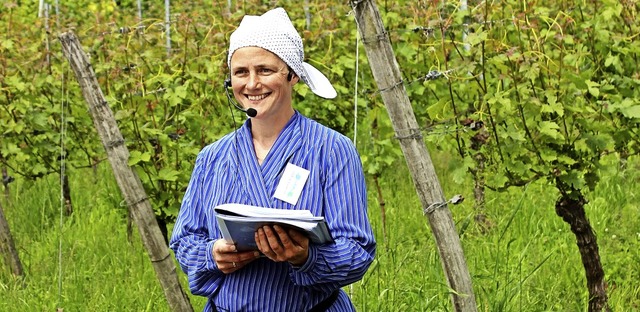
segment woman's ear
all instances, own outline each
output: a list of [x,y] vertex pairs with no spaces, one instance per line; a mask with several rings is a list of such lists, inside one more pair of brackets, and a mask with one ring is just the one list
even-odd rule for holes
[[289,70],[289,73],[287,75],[287,80],[293,83],[292,84],[292,85],[296,84],[299,80],[299,77],[291,70]]

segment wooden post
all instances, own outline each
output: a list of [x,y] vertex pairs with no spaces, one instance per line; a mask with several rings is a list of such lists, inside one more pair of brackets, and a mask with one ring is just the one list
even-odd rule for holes
[[8,263],[12,273],[15,276],[22,277],[24,273],[23,268],[10,231],[9,225],[5,217],[2,206],[0,204],[0,250],[5,257],[6,262]]
[[142,21],[142,9],[141,0],[137,0],[137,12],[138,22],[141,23]]
[[97,131],[105,148],[118,184],[140,233],[141,238],[146,249],[165,294],[167,300],[172,311],[193,311],[188,297],[180,285],[174,262],[168,247],[159,228],[151,205],[137,173],[128,166],[129,153],[112,112],[101,90],[92,67],[76,35],[72,31],[59,35],[64,54],[69,61],[80,85],[84,97],[87,103]]
[[399,141],[415,185],[416,189],[436,242],[444,272],[451,291],[451,299],[455,311],[477,311],[476,303],[471,281],[458,234],[445,198],[428,151],[424,142],[421,130],[416,120],[412,107],[405,89],[400,70],[387,33],[384,28],[377,6],[373,0],[355,0],[350,2],[354,10],[359,33],[367,54],[373,75],[391,119],[396,135]]
[[165,0],[165,25],[166,47],[167,57],[168,59],[171,55],[172,50],[171,45],[171,23],[170,4],[170,0]]

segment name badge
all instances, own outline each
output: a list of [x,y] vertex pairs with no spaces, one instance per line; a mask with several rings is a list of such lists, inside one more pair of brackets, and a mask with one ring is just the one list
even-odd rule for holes
[[295,206],[299,198],[310,173],[310,171],[290,163],[287,164],[274,194],[275,198],[282,200]]

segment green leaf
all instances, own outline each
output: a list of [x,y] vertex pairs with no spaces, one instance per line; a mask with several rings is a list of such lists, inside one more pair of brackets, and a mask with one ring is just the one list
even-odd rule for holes
[[483,41],[487,40],[488,36],[487,32],[482,31],[478,31],[478,32],[468,34],[466,38],[466,43],[467,43],[472,46],[473,46],[477,45]]
[[40,175],[38,174],[46,173],[47,172],[46,168],[43,164],[39,163],[35,163],[32,168],[31,173],[35,175]]
[[9,51],[13,49],[14,45],[13,41],[10,39],[5,39],[7,40],[2,40],[1,45],[3,49]]
[[626,108],[621,108],[620,111],[625,117],[630,118],[640,118],[640,105],[632,105],[634,106],[624,107]]
[[471,157],[465,157],[463,164],[458,165],[454,167],[453,168],[451,172],[451,177],[454,182],[458,184],[463,184],[469,177],[469,168],[474,167],[475,167],[475,163]]
[[177,87],[176,86],[175,93],[180,99],[186,99],[187,97],[187,88],[185,85],[181,85]]
[[540,75],[540,68],[538,64],[534,63],[529,66],[521,66],[520,69],[521,72],[524,71],[524,76],[530,80],[535,81]]
[[548,90],[544,93],[547,99],[547,103],[542,105],[541,112],[548,113],[554,113],[558,114],[559,118],[564,116],[564,108],[562,104],[557,102],[557,98],[556,93],[554,90]]
[[589,146],[591,150],[596,152],[600,152],[607,149],[611,146],[614,141],[610,135],[602,133],[591,135],[586,135],[586,142],[587,146]]
[[497,174],[490,174],[487,178],[487,184],[500,188],[500,187],[504,187],[509,180],[504,174],[499,174],[495,173]]
[[177,181],[179,174],[179,172],[171,168],[165,168],[167,167],[163,168],[159,171],[157,176],[157,180],[169,181],[172,182]]
[[12,143],[8,143],[2,151],[2,154],[6,155],[4,156],[11,155],[16,155],[20,153],[21,151],[21,150],[16,144]]
[[114,118],[119,121],[120,120],[122,120],[131,117],[134,111],[133,109],[123,109],[116,111],[114,115]]
[[555,140],[561,139],[563,138],[562,134],[557,130],[560,129],[560,128],[558,124],[554,122],[550,121],[541,121],[538,127],[540,134],[544,135],[551,138]]
[[562,175],[560,178],[561,180],[569,185],[570,185],[577,189],[581,189],[585,186],[585,182],[584,180],[578,172],[574,171],[571,171]]
[[16,76],[10,76],[5,78],[5,82],[9,87],[13,87],[17,90],[22,92],[26,90],[26,84],[22,81],[21,81],[20,77]]
[[545,162],[550,163],[555,161],[558,159],[558,155],[557,154],[554,150],[548,149],[544,149],[540,151],[540,156]]
[[404,57],[407,59],[411,59],[415,56],[417,52],[414,46],[413,46],[409,44],[403,44],[398,46],[395,51],[396,51],[397,55]]
[[23,131],[25,127],[25,124],[23,123],[17,123],[12,119],[5,125],[6,131],[5,129],[4,134],[8,134],[13,132],[13,133],[17,134],[21,134]]
[[558,162],[565,164],[570,166],[577,163],[576,160],[573,159],[569,157],[564,155],[561,155],[557,157]]
[[605,66],[608,67],[612,65],[616,65],[619,64],[620,61],[618,56],[616,55],[612,55],[610,52],[605,60]]
[[131,151],[128,163],[129,166],[133,166],[141,162],[149,162],[151,158],[151,156],[149,152],[142,153],[142,152],[135,150]]
[[591,81],[592,80],[586,80],[585,82],[588,88],[588,92],[595,97],[599,97],[600,93],[599,87],[600,85],[599,83]]

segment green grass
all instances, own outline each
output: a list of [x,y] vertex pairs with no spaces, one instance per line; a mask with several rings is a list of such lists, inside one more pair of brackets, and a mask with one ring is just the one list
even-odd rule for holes
[[[121,203],[121,196],[108,167],[104,166],[95,174],[91,171],[70,171],[74,209],[73,216],[60,219],[60,188],[55,176],[37,182],[17,181],[11,185],[11,198],[1,200],[27,275],[24,280],[15,280],[4,263],[0,263],[0,311],[54,311],[58,307],[71,311],[169,311],[164,296],[136,231],[130,241],[127,236],[126,215]],[[474,211],[470,184],[456,185],[442,173],[440,179],[447,198],[461,193],[468,199],[458,206],[449,205],[458,228],[472,279],[479,311],[586,311],[588,297],[584,272],[574,237],[569,228],[554,212],[554,203],[557,195],[552,186],[539,181],[525,188],[511,190],[507,193],[487,193],[486,213],[494,226],[484,233],[473,221]],[[383,237],[380,209],[374,187],[369,188],[370,216],[379,244],[376,260],[363,280],[345,288],[351,295],[358,311],[451,311],[449,292],[432,235],[403,162],[381,177],[387,220],[387,237]],[[598,236],[601,258],[609,285],[609,301],[614,311],[632,311],[640,309],[640,197],[640,178],[637,162],[624,172],[611,165],[598,188],[588,196],[587,214]],[[456,163],[436,154],[439,172],[445,172]],[[192,296],[191,301],[196,311],[203,310],[204,298]]]

